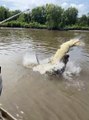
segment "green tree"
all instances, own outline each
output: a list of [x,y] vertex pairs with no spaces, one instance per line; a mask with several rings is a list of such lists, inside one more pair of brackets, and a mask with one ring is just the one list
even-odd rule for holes
[[31,23],[31,13],[29,12],[30,13],[25,13],[24,16],[25,22],[29,23],[30,21]]
[[87,24],[89,27],[89,12],[87,15]]
[[19,16],[17,19],[17,21],[21,22],[25,22],[25,15],[23,13],[20,15]]
[[64,10],[60,7],[56,5],[51,4],[47,4],[46,7],[46,15],[47,25],[48,29],[59,29],[60,25],[61,27],[61,21],[62,23],[61,19],[63,11]]
[[88,24],[88,17],[85,15],[83,15],[79,18],[78,23],[80,26],[87,26]]
[[0,21],[1,21],[9,17],[10,16],[9,9],[6,8],[2,6],[0,8]]
[[32,21],[37,22],[41,24],[45,24],[46,20],[46,14],[45,7],[43,6],[41,7],[37,7],[33,9],[32,8],[31,17],[31,21],[34,22]]
[[[21,12],[20,10],[13,10],[15,11],[10,11],[10,16],[16,15],[17,14]],[[18,16],[16,17],[15,17],[9,21],[16,20],[20,17]]]
[[63,21],[65,25],[70,25],[75,24],[77,20],[78,10],[75,8],[72,7],[68,8],[68,9],[64,11],[63,16]]

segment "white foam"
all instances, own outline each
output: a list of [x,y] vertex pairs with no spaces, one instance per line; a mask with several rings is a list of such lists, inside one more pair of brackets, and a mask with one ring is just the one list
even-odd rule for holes
[[60,63],[54,64],[49,63],[45,64],[41,64],[37,66],[33,67],[33,71],[37,71],[41,73],[41,74],[45,74],[47,72],[51,73],[55,71],[60,70],[64,67],[64,65],[61,61]]
[[35,55],[31,55],[28,53],[26,53],[23,58],[23,65],[28,68],[33,68],[33,66],[37,65],[37,63]]
[[79,75],[81,71],[81,67],[78,65],[77,65],[73,62],[68,62],[68,63],[64,72],[63,75],[64,78],[67,79],[71,80],[73,77],[74,76],[79,76]]
[[[61,70],[64,66],[64,65],[61,61],[60,63],[54,64],[49,63],[45,64],[38,65],[34,67],[33,66],[33,71],[37,71],[41,73],[42,74],[48,73],[46,72],[53,73],[54,71]],[[68,63],[64,72],[62,75],[65,79],[70,80],[74,77],[79,76],[79,75],[81,71],[81,70],[80,66],[77,65],[73,62],[68,62]]]
[[[44,74],[48,72],[51,73],[53,73],[55,71],[60,70],[64,67],[64,63],[60,62],[59,62],[55,64],[48,63],[49,58],[45,60],[42,61],[44,62],[41,61],[42,64],[38,65],[34,54],[34,56],[28,55],[30,54],[25,54],[23,58],[23,65],[28,68],[32,68],[34,70],[32,71],[37,71],[41,73],[39,74]],[[61,75],[66,79],[70,80],[74,77],[72,76],[78,76],[80,74],[81,70],[80,66],[71,61],[69,61],[63,74]]]
[[[49,63],[48,60],[49,62],[51,58],[46,59],[40,62],[42,63],[39,65],[38,66],[35,54],[33,55],[32,53],[32,55],[28,53],[26,53],[23,58],[23,65],[28,68],[32,68],[34,70],[32,71],[37,71],[41,73],[39,74],[44,74],[48,72],[48,73],[52,73],[58,70],[60,71],[64,66],[64,63],[60,62],[59,62],[55,64]],[[66,68],[63,74],[62,75],[65,79],[70,80],[75,76],[75,77],[79,75],[81,71],[81,70],[80,66],[75,63],[71,61],[70,60],[67,64]]]

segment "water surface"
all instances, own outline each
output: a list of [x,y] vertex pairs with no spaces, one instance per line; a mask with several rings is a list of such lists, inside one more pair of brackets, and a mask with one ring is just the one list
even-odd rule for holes
[[[0,29],[0,65],[2,66],[3,88],[2,96],[0,98],[0,104],[7,110],[15,117],[19,120],[89,120],[89,32],[81,31],[50,31],[46,30],[26,29]],[[53,55],[62,43],[68,40],[76,37],[80,37],[81,36],[82,37],[82,41],[86,44],[85,45],[84,47],[75,48],[71,49],[70,53],[70,61],[74,62],[75,64],[81,68],[81,72],[76,76],[75,77],[74,75],[72,79],[66,79],[62,76],[47,75],[47,74],[42,75],[38,72],[36,72],[31,69],[24,66],[23,67],[23,62],[24,56],[28,55],[30,60],[36,62],[35,55],[36,54],[38,55],[40,62],[44,59],[49,57]]]

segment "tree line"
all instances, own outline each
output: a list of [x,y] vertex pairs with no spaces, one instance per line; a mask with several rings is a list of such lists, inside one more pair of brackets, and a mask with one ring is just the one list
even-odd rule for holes
[[[7,22],[2,24],[2,26],[13,27],[24,27],[39,28],[56,29],[68,29],[66,28],[75,29],[89,29],[89,14],[85,15],[83,15],[80,17],[78,17],[78,10],[76,8],[72,7],[70,7],[67,9],[66,10],[61,7],[57,5],[51,4],[46,4],[45,6],[41,6],[34,8],[29,12],[25,13],[23,13],[20,15]],[[22,11],[19,10],[13,10],[15,11],[9,10],[9,9],[2,6],[0,6],[0,21],[2,21],[9,17],[14,15]]]

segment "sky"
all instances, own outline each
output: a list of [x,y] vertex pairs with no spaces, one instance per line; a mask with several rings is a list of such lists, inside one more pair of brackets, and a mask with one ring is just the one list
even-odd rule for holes
[[0,0],[0,6],[3,6],[9,8],[11,10],[17,10],[15,9],[25,10],[29,8],[30,9],[35,8],[33,7],[44,5],[48,3],[52,3],[60,6],[65,9],[67,9],[69,7],[76,7],[77,8],[79,12],[79,16],[81,16],[81,15],[89,13],[89,0]]

